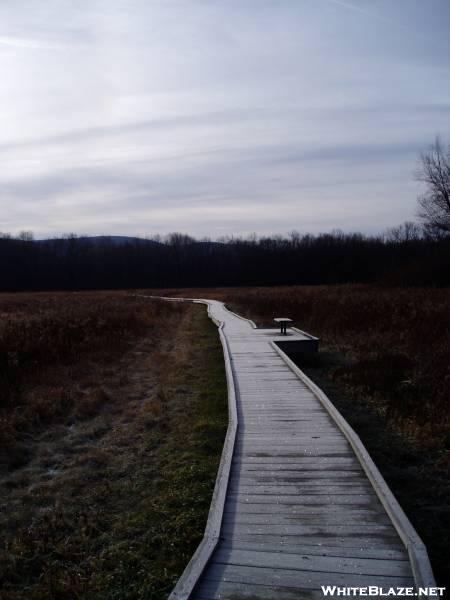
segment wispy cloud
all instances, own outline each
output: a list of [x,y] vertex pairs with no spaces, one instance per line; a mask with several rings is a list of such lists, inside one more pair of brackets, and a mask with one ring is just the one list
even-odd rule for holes
[[0,36],[0,45],[12,47],[21,49],[38,50],[59,50],[63,48],[63,45],[58,43],[36,39],[30,38],[25,38],[9,36]]
[[[345,0],[324,0],[327,2],[351,11],[361,14],[370,19],[375,20],[388,25],[393,26],[397,29],[410,32],[409,34],[427,41],[435,41],[435,35],[422,30],[416,26],[409,26],[405,24],[405,21],[398,18],[390,18],[384,13],[376,12],[358,4],[354,4]],[[402,2],[398,2],[397,5],[401,8],[406,3]],[[430,5],[430,10],[434,10],[433,9]]]
[[340,6],[349,10],[355,11],[370,17],[375,17],[379,16],[370,11],[368,11],[360,6],[352,4],[352,3],[344,1],[345,0],[327,0],[327,2]]
[[227,110],[181,115],[129,122],[121,124],[115,124],[72,130],[36,138],[26,138],[19,141],[0,143],[0,152],[8,152],[14,149],[40,147],[48,145],[69,143],[121,136],[132,135],[138,133],[147,133],[153,130],[162,130],[181,129],[187,127],[209,127],[217,125],[243,121],[249,119],[257,119],[261,116],[259,111],[247,109],[231,109]]

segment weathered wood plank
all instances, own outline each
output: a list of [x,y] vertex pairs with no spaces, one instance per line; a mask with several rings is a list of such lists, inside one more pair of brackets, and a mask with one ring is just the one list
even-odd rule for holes
[[329,490],[321,490],[320,488],[312,490],[305,490],[304,494],[299,492],[294,486],[255,486],[251,487],[245,486],[235,488],[230,488],[228,496],[229,502],[233,500],[252,503],[273,503],[275,498],[279,503],[290,504],[290,503],[306,505],[311,504],[331,505],[346,504],[373,504],[380,505],[376,495],[365,490],[361,492],[356,491],[352,491],[329,494]]
[[238,539],[232,542],[226,540],[222,540],[220,547],[229,549],[252,550],[259,552],[269,552],[282,554],[305,554],[309,556],[322,556],[352,558],[361,558],[365,559],[370,558],[385,560],[405,560],[405,554],[404,549],[398,550],[381,547],[370,548],[368,547],[337,546],[322,544],[317,544],[275,543],[259,543],[256,541],[244,541]]
[[212,563],[255,567],[307,571],[364,575],[371,575],[395,577],[410,577],[410,568],[407,560],[361,558],[312,555],[307,553],[301,554],[263,552],[251,550],[225,549],[219,549],[214,554]]
[[308,422],[315,421],[323,423],[331,422],[312,406],[296,407],[289,409],[287,407],[281,408],[274,406],[269,407],[262,405],[248,407],[240,407],[238,412],[247,422],[252,420],[256,421],[262,418],[274,421],[287,422],[291,423],[295,421],[297,422],[301,421]]
[[294,420],[290,423],[277,420],[270,420],[263,417],[257,420],[245,420],[241,423],[240,434],[252,433],[266,435],[271,435],[275,434],[283,436],[286,433],[291,433],[294,427],[296,435],[313,432],[318,434],[327,435],[334,435],[334,429],[330,423],[326,422],[318,422],[303,420]]
[[232,501],[231,495],[252,496],[266,496],[275,495],[280,498],[285,497],[297,496],[297,502],[301,504],[306,497],[311,496],[326,496],[322,501],[329,504],[333,498],[338,500],[340,496],[353,495],[360,497],[364,496],[377,498],[372,489],[363,480],[356,485],[352,482],[346,481],[340,482],[340,481],[329,483],[325,480],[318,481],[304,482],[299,483],[278,485],[256,484],[250,484],[239,482],[230,482],[228,489],[230,497],[230,501]]
[[319,590],[321,585],[337,585],[346,587],[355,586],[367,586],[371,582],[381,587],[402,586],[409,586],[413,584],[412,577],[403,576],[395,577],[378,575],[371,578],[364,574],[352,573],[345,573],[301,571],[286,569],[276,569],[264,567],[229,565],[218,564],[213,562],[209,566],[205,574],[205,581],[220,581],[242,583],[273,586],[277,584],[281,587],[295,587],[299,589],[315,589]]
[[392,538],[397,539],[398,535],[392,525],[373,525],[362,522],[348,525],[329,525],[325,523],[321,525],[298,525],[294,523],[286,525],[280,524],[258,524],[240,523],[238,528],[233,524],[223,523],[221,531],[224,534],[234,533],[238,529],[239,534],[252,535],[269,535],[292,536],[300,537],[303,536],[326,536],[330,537],[334,536],[338,537],[342,536],[347,537],[370,537],[387,539]]
[[195,592],[195,598],[199,600],[276,600],[300,600],[323,600],[323,592],[315,590],[300,590],[296,588],[265,586],[256,584],[251,586],[234,582],[206,581],[200,584]]
[[316,514],[303,512],[293,513],[259,513],[226,511],[223,516],[222,525],[236,528],[240,528],[243,525],[274,525],[288,528],[292,525],[317,526],[325,527],[332,526],[352,526],[359,520],[364,520],[365,526],[372,525],[392,525],[386,513],[365,514],[356,512],[352,514],[346,514],[333,511],[324,510]]
[[[345,516],[334,513],[327,514],[325,513],[314,515],[308,514],[298,515],[274,514],[276,515],[262,514],[240,513],[233,514],[229,513],[225,513],[223,518],[222,525],[225,531],[237,529],[253,530],[255,526],[262,528],[256,530],[263,532],[266,526],[275,526],[281,528],[280,534],[303,535],[296,527],[312,527],[316,533],[318,527],[322,531],[330,528],[341,527],[339,531],[343,531],[347,528],[354,528],[355,520],[360,519],[363,515],[349,515]],[[365,516],[364,520],[365,522],[364,528],[380,526],[390,526],[391,524],[387,516],[381,514],[376,516]],[[393,535],[397,534],[394,530]]]
[[350,505],[334,505],[330,506],[327,504],[306,505],[300,504],[279,504],[275,503],[269,504],[228,502],[223,515],[240,515],[249,514],[254,515],[273,516],[274,514],[278,516],[296,516],[308,518],[312,516],[334,516],[344,518],[368,518],[379,515],[386,516],[385,512],[381,506],[364,505],[360,506]]
[[326,456],[329,452],[341,452],[345,451],[347,455],[352,453],[349,446],[343,439],[327,443],[322,441],[319,445],[315,440],[308,443],[293,443],[287,440],[285,443],[271,444],[255,441],[246,440],[241,437],[237,437],[235,446],[236,454],[244,452],[259,452],[261,456],[268,455],[274,455],[288,453],[300,454],[313,453]]
[[334,471],[330,470],[318,470],[308,469],[310,470],[298,471],[293,473],[288,471],[284,472],[271,471],[267,472],[240,472],[237,474],[232,469],[231,478],[231,482],[237,480],[241,482],[247,481],[257,483],[273,483],[277,482],[281,484],[286,483],[293,483],[317,479],[332,480],[353,480],[355,483],[364,479],[360,471],[338,470]]
[[253,423],[260,425],[265,422],[277,424],[277,426],[285,425],[295,429],[302,424],[314,424],[323,426],[328,425],[332,428],[332,422],[315,411],[293,411],[290,413],[269,414],[260,408],[257,408],[249,414],[245,411],[241,410],[237,412],[244,418],[244,422],[242,424],[247,426]]
[[331,445],[342,440],[338,434],[326,434],[302,432],[286,433],[284,435],[273,433],[258,433],[246,431],[246,432],[241,428],[238,432],[237,437],[238,441],[243,440],[245,434],[245,439],[254,443],[274,445],[279,445],[288,444],[307,447],[310,445],[318,444],[317,440],[320,440]]
[[285,457],[279,460],[273,458],[262,460],[252,460],[248,458],[244,460],[233,460],[234,469],[239,469],[241,473],[251,472],[272,473],[277,471],[281,473],[285,472],[289,473],[308,470],[331,470],[335,469],[339,471],[347,470],[360,472],[357,462],[351,457],[339,460],[325,459],[321,460],[314,457],[311,461],[306,458],[293,458],[289,460]]
[[326,546],[332,543],[341,548],[353,548],[366,549],[374,548],[388,550],[396,550],[406,555],[404,547],[398,538],[367,537],[363,535],[357,536],[339,536],[319,535],[309,536],[305,535],[301,537],[277,534],[250,534],[242,532],[236,533],[221,533],[221,539],[228,543],[248,542],[272,545],[279,545],[288,548],[292,545],[297,545],[300,543],[306,545],[312,545],[316,547]]
[[303,464],[314,463],[323,464],[327,463],[336,464],[354,464],[355,458],[348,452],[322,453],[317,455],[313,455],[304,452],[302,453],[297,452],[287,453],[251,453],[253,452],[241,453],[235,452],[233,459],[234,464],[264,465],[269,463],[274,464],[293,464],[298,463]]

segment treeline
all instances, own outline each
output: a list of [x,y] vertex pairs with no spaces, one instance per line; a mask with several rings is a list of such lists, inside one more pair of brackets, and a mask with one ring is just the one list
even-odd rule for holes
[[4,234],[0,236],[0,291],[111,289],[157,287],[190,287],[304,284],[381,283],[394,285],[445,286],[450,284],[450,239],[426,237],[415,224],[406,223],[380,236],[366,236],[359,233],[346,234],[340,231],[317,235],[301,235],[294,232],[287,237],[229,238],[218,241],[203,240],[199,241],[182,234],[170,234],[165,240],[110,237],[87,238],[71,235],[61,239],[47,240],[33,240],[32,235],[26,232],[17,237]]

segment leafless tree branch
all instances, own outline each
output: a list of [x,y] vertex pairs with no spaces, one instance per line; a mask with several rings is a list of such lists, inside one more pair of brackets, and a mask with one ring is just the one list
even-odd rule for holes
[[418,197],[419,208],[418,215],[422,220],[425,228],[428,232],[438,235],[450,235],[450,145],[445,149],[438,136],[434,143],[427,152],[423,152],[420,157],[420,165],[416,172],[416,179],[424,183],[426,188],[424,194]]

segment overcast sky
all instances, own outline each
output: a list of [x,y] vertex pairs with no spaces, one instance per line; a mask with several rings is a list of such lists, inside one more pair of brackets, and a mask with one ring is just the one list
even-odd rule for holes
[[450,134],[450,0],[2,0],[0,7],[0,155],[0,231],[33,230],[38,238],[64,233],[146,235],[176,231],[215,238],[224,234],[315,232],[337,229],[376,232],[414,217],[420,185],[412,178],[419,152],[431,144],[438,133],[447,144]]

